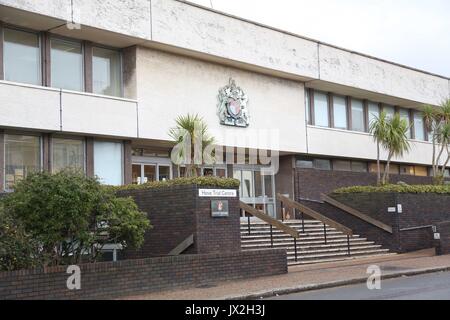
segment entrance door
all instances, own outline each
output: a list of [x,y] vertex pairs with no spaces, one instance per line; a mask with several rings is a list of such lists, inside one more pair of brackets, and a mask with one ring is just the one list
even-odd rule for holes
[[244,168],[240,169],[234,169],[234,178],[239,180],[241,182],[240,191],[240,200],[247,204],[251,205],[257,209],[261,210],[273,217],[275,217],[276,210],[274,176],[272,175],[261,175],[261,168]]

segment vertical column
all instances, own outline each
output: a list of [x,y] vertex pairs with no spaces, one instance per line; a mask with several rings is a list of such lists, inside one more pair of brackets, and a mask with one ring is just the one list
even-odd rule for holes
[[42,167],[43,171],[51,171],[51,139],[50,134],[46,133],[45,132],[42,136],[42,142],[43,146],[42,149],[43,155],[42,157],[43,163]]
[[86,175],[90,177],[94,177],[94,140],[92,137],[88,137],[87,139],[86,137]]
[[46,32],[42,32],[41,35],[41,45],[42,59],[41,63],[42,67],[42,85],[45,86],[50,87],[51,85],[51,50],[50,35]]
[[84,72],[85,88],[85,92],[92,93],[93,91],[93,47],[92,43],[88,41],[84,41],[83,43],[84,47]]
[[125,141],[123,142],[124,158],[124,184],[127,185],[132,183],[132,142],[130,141]]
[[5,187],[4,185],[5,177],[5,160],[4,162],[5,157],[4,138],[4,131],[2,130],[0,130],[0,192],[4,192],[3,191]]

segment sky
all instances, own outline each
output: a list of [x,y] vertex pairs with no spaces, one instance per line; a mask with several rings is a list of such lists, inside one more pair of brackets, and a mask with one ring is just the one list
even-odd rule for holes
[[450,77],[450,0],[445,0],[188,0],[211,8],[211,3],[214,9],[324,42],[440,75]]

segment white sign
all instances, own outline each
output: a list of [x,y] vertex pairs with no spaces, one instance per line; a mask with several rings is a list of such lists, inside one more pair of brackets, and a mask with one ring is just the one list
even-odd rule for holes
[[434,233],[434,239],[436,240],[440,240],[440,233]]
[[389,207],[388,210],[389,213],[396,213],[397,212],[397,208],[395,207]]
[[227,189],[199,189],[199,197],[237,197],[237,190]]
[[399,203],[397,206],[397,211],[398,213],[402,213],[403,212],[402,207],[401,203],[400,205]]

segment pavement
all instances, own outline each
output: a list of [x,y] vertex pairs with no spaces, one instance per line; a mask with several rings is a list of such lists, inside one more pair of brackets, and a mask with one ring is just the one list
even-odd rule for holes
[[367,268],[372,265],[376,265],[381,268],[383,280],[387,279],[445,271],[450,271],[450,255],[440,256],[435,256],[433,249],[410,253],[388,256],[373,257],[366,259],[357,259],[339,262],[289,267],[289,274],[243,280],[222,282],[196,288],[156,292],[143,295],[126,297],[121,299],[144,300],[235,300],[258,299],[308,291],[329,288],[352,285],[367,282]]
[[269,298],[267,300],[308,300],[312,301],[335,300],[450,300],[450,272],[443,272],[439,273],[433,273],[408,277],[404,277],[389,279],[382,281],[378,289],[368,290],[367,285],[363,284],[352,285],[319,290],[309,291]]

